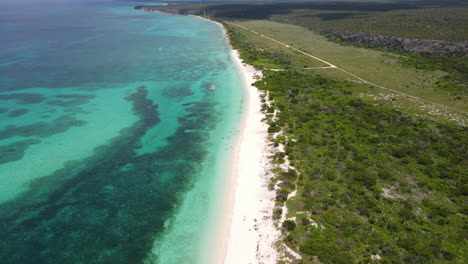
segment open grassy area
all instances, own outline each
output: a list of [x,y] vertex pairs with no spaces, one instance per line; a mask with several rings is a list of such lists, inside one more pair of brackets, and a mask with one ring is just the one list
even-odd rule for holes
[[[320,61],[310,59],[302,54],[290,49],[286,49],[281,45],[275,42],[261,37],[257,34],[247,30],[241,28],[243,36],[248,39],[252,49],[256,49],[261,52],[264,51],[268,52],[270,54],[279,54],[283,59],[288,61],[290,63],[285,66],[289,68],[320,67],[328,66]],[[258,60],[252,60],[252,64],[253,63],[260,68],[281,69],[285,68],[284,65],[273,64],[267,65]]]
[[[262,48],[273,53],[280,52],[287,54],[291,65],[300,70],[306,66],[311,67],[323,65],[318,61],[287,48],[264,37],[266,36],[278,40],[300,50],[316,56],[368,81],[382,86],[391,90],[381,89],[377,87],[365,86],[354,91],[366,98],[382,100],[386,100],[403,110],[419,114],[427,114],[444,119],[451,119],[449,115],[457,115],[466,122],[466,113],[468,109],[465,98],[458,98],[449,92],[437,89],[436,82],[447,73],[440,71],[433,71],[418,69],[414,67],[406,67],[399,62],[400,55],[389,52],[349,46],[344,46],[328,41],[325,37],[298,26],[263,20],[244,20],[240,21],[231,21],[236,25],[244,26],[261,34],[255,34],[241,27],[237,28],[249,42],[258,48]],[[336,69],[313,69],[307,71],[314,71],[328,77],[340,80],[358,80],[348,74]],[[422,99],[425,101],[418,101],[413,98],[394,92],[392,90]],[[436,107],[428,102],[437,103]],[[311,65],[314,61],[319,65]]]

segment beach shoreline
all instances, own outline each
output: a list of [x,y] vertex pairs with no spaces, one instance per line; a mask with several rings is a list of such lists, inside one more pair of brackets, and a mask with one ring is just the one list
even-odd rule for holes
[[212,252],[212,263],[230,263],[234,264],[243,263],[276,263],[279,258],[278,252],[274,247],[274,243],[279,239],[280,233],[273,223],[272,214],[275,204],[275,190],[268,190],[269,174],[269,155],[271,151],[268,145],[267,124],[262,121],[265,117],[261,110],[261,92],[252,84],[261,77],[262,72],[249,65],[243,63],[238,52],[230,45],[226,30],[221,23],[204,18],[198,17],[220,25],[222,29],[229,47],[231,57],[242,78],[242,84],[246,98],[238,137],[233,143],[233,148],[230,161],[228,178],[226,184],[223,210],[215,241],[217,245]]
[[278,241],[281,234],[272,218],[275,201],[276,192],[268,188],[269,179],[271,175],[271,167],[269,157],[273,152],[268,140],[267,124],[263,122],[265,116],[261,109],[261,92],[252,84],[261,78],[262,72],[249,65],[242,62],[239,52],[231,46],[227,31],[222,23],[199,16],[189,15],[193,17],[217,24],[221,28],[233,62],[241,76],[242,88],[245,92],[245,99],[238,136],[232,140],[230,157],[225,171],[227,176],[224,180],[223,193],[220,211],[215,218],[215,226],[211,229],[208,240],[201,253],[203,263],[221,264],[258,263],[276,263],[280,259],[280,255],[274,244]]
[[272,217],[275,201],[275,191],[268,188],[270,173],[269,156],[271,152],[268,140],[267,124],[262,121],[265,117],[261,109],[260,91],[252,83],[256,81],[255,76],[261,76],[261,72],[256,70],[252,66],[242,63],[239,54],[236,50],[232,50],[231,55],[243,77],[247,99],[238,144],[237,159],[233,160],[233,181],[231,186],[233,194],[233,201],[229,224],[229,232],[227,238],[225,256],[223,263],[229,264],[242,263],[276,263],[278,259],[278,253],[273,244],[279,239],[280,233],[274,224]]

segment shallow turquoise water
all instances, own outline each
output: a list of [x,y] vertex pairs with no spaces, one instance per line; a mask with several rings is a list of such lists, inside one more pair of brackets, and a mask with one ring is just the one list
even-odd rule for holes
[[[231,141],[236,136],[243,105],[243,93],[239,74],[231,60],[221,29],[215,24],[197,18],[136,11],[128,4],[103,2],[86,2],[35,6],[30,8],[16,4],[0,4],[0,164],[0,257],[3,263],[178,263],[198,263],[205,253],[201,252],[212,234],[213,223],[222,193]],[[216,91],[208,90],[212,83],[216,83]]]

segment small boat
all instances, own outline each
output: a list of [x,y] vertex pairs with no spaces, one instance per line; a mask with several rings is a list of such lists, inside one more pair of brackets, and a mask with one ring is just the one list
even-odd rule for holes
[[210,91],[214,91],[216,88],[216,84],[214,83],[212,83],[209,89]]

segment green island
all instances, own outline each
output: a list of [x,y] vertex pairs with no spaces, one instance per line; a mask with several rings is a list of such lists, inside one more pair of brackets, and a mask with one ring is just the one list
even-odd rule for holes
[[359,32],[404,38],[441,40],[445,43],[460,43],[468,39],[466,27],[468,6],[463,1],[347,2],[325,2],[272,3],[186,4],[143,8],[171,13],[200,15],[224,24],[233,49],[238,50],[243,61],[262,71],[264,76],[254,84],[263,92],[262,101],[271,142],[278,150],[270,159],[276,165],[270,185],[276,192],[276,207],[272,213],[282,231],[281,244],[285,244],[302,257],[287,263],[468,263],[467,243],[468,183],[467,153],[468,139],[466,98],[467,94],[468,64],[466,52],[430,55],[363,41],[348,41],[345,36]]

